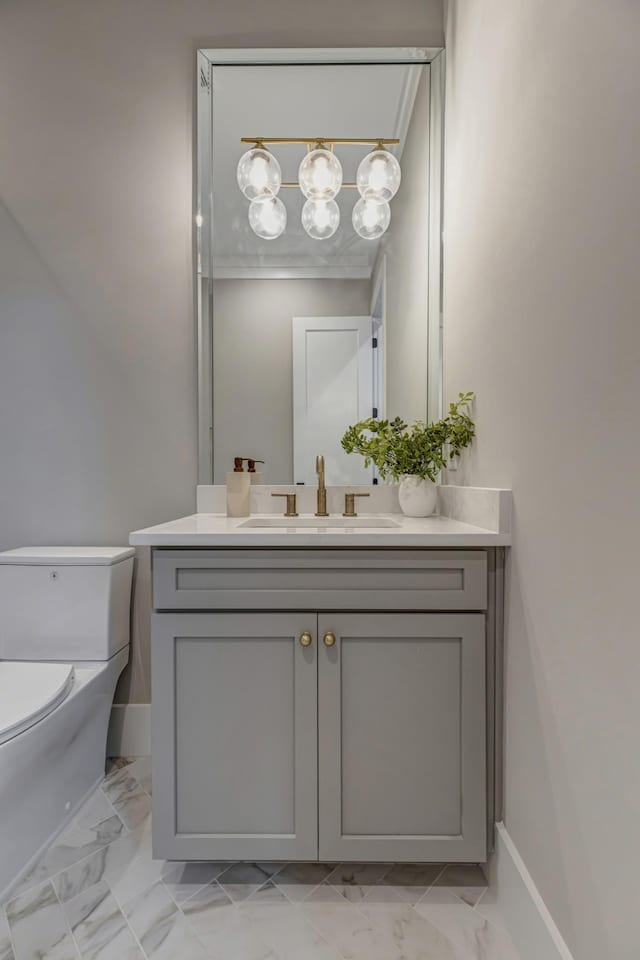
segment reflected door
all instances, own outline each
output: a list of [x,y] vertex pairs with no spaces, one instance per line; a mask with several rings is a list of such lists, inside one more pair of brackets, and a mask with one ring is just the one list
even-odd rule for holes
[[293,439],[294,483],[316,483],[315,456],[320,453],[325,456],[326,479],[327,484],[371,484],[373,477],[373,468],[364,468],[362,458],[344,453],[340,442],[346,428],[357,421],[373,416],[373,346],[371,317],[295,317],[292,322],[293,352]]

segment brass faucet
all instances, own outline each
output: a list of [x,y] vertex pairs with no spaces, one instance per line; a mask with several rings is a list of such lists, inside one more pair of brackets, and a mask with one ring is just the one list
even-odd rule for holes
[[370,493],[345,493],[345,509],[343,513],[343,517],[356,517],[357,515],[355,508],[355,497],[369,497]]
[[318,476],[317,503],[317,508],[315,516],[322,517],[329,516],[326,507],[325,467],[323,455],[317,455],[316,460],[316,472]]

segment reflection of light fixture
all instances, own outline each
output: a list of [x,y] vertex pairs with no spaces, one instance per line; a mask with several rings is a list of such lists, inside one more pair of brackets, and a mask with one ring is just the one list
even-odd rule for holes
[[304,196],[310,200],[329,200],[334,198],[338,193],[342,185],[342,169],[339,159],[330,151],[322,146],[307,153],[300,164],[298,174],[300,188]]
[[353,226],[356,232],[362,239],[371,240],[378,239],[386,230],[390,224],[391,213],[389,205],[386,201],[378,202],[360,197],[353,209],[352,220]]
[[281,184],[281,170],[277,159],[261,145],[257,144],[254,148],[246,152],[240,159],[237,169],[237,181],[241,191],[248,200],[258,200],[275,196],[279,191]]
[[[245,196],[252,201],[249,212],[249,222],[255,233],[263,239],[274,239],[282,234],[286,226],[286,207],[276,196],[280,188],[299,188],[306,199],[302,213],[302,225],[309,236],[315,239],[326,239],[334,235],[339,225],[340,211],[334,199],[342,188],[357,189],[361,195],[353,210],[352,223],[359,236],[364,239],[378,239],[389,226],[391,213],[388,201],[394,197],[400,185],[401,171],[397,158],[387,150],[387,145],[399,145],[399,139],[371,138],[257,138],[242,137],[241,142],[255,145],[240,158],[237,170],[238,185]],[[305,144],[308,152],[300,163],[297,182],[282,182],[280,164],[264,144]],[[356,183],[343,183],[341,164],[333,148],[342,144],[371,144],[375,147],[359,164]]]
[[376,149],[368,154],[361,162],[357,171],[356,181],[358,190],[363,198],[379,202],[390,201],[396,193],[400,185],[401,177],[400,165],[395,156],[385,149]]
[[340,219],[340,211],[335,199],[323,200],[317,200],[307,199],[304,205],[301,218],[303,227],[308,235],[314,239],[327,239],[335,233],[339,225]]
[[287,209],[278,197],[267,197],[266,199],[254,200],[249,205],[249,224],[256,235],[263,239],[275,239],[281,235],[286,228],[287,218]]

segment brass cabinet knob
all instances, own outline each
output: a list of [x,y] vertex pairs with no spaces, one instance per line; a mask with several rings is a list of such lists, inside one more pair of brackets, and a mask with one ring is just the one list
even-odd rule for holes
[[301,635],[299,639],[301,646],[306,647],[310,646],[313,641],[312,635],[308,631],[304,631]]
[[324,645],[328,647],[332,647],[336,642],[336,638],[334,632],[326,632],[323,638]]

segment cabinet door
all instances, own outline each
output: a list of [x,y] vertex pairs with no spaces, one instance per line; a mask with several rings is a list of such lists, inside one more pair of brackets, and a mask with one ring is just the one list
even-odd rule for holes
[[[485,622],[482,614],[322,614],[319,619],[319,855],[321,860],[390,861],[479,861],[486,859]],[[335,645],[325,646],[326,633],[335,634]]]
[[[316,614],[297,613],[287,614],[200,613],[154,614],[152,623],[153,691],[152,699],[154,808],[153,849],[155,858],[221,860],[317,859],[317,671]],[[304,647],[299,639],[306,630],[313,642]]]

